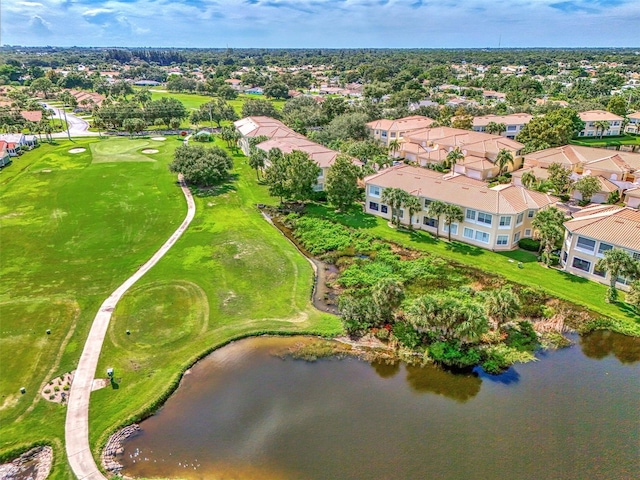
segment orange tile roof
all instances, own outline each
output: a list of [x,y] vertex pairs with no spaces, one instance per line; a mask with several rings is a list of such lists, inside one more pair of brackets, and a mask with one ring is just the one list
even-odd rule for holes
[[578,114],[581,120],[586,122],[591,121],[607,121],[614,120],[621,121],[624,119],[619,116],[609,112],[601,110],[591,110],[589,111],[581,112]]
[[591,207],[583,209],[581,216],[568,221],[564,224],[568,231],[572,233],[581,235],[625,248],[640,251],[640,211],[629,207],[607,206],[608,208],[590,209]]
[[[273,148],[278,148],[284,153],[289,153],[293,151],[302,151],[308,154],[320,168],[329,168],[335,161],[340,152],[333,150],[309,140],[303,136],[296,137],[274,138],[260,143],[256,147],[267,152]],[[354,164],[361,165],[363,163],[354,158],[352,160]]]
[[556,202],[556,198],[546,194],[528,190],[522,187],[511,185],[502,185],[492,188],[467,182],[449,181],[446,176],[423,168],[406,165],[399,165],[382,171],[365,178],[365,183],[387,188],[399,188],[411,194],[496,214],[516,214],[528,209],[536,209],[545,207]]
[[383,130],[393,132],[408,132],[428,127],[435,121],[429,117],[416,115],[393,120],[387,119],[380,119],[367,123],[368,127],[374,130]]
[[246,117],[240,120],[234,122],[234,124],[243,136],[247,137],[266,136],[270,138],[290,137],[291,136],[295,137],[300,135],[279,121],[270,117],[262,116],[256,116],[252,117]]
[[525,124],[529,122],[533,117],[532,115],[525,113],[514,113],[516,114],[504,115],[487,115],[475,117],[473,119],[473,126],[487,126],[491,122],[497,123],[501,123],[507,125],[516,125]]
[[42,119],[42,111],[38,110],[34,110],[36,111],[21,111],[21,115],[25,120],[37,123],[38,121],[39,123]]

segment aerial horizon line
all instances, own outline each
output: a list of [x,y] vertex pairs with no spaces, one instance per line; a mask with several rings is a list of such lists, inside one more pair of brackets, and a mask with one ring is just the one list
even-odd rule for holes
[[[604,50],[608,49],[625,50],[631,50],[640,49],[640,45],[634,46],[527,46],[471,47],[459,46],[437,47],[420,47],[416,46],[396,47],[366,46],[351,46],[335,47],[315,46],[297,47],[275,46],[264,47],[258,46],[211,46],[207,47],[199,46],[171,46],[131,45],[108,45],[102,46],[94,45],[38,45],[0,44],[0,48],[27,48],[31,49],[42,48],[59,48],[70,49],[74,48],[83,49],[173,49],[196,50],[306,50],[314,49],[331,50],[363,50],[367,49],[386,50],[500,50]],[[640,50],[636,53],[640,54]]]

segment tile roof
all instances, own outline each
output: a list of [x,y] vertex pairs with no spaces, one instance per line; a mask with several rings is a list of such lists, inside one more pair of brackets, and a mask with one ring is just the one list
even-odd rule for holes
[[636,111],[638,112],[634,112],[627,115],[628,118],[633,119],[640,119],[640,111]]
[[428,127],[435,121],[429,117],[416,115],[397,119],[398,120],[381,119],[366,123],[368,127],[374,130],[382,130],[394,132],[405,132],[412,131]]
[[589,121],[605,121],[616,120],[621,121],[624,119],[619,116],[609,112],[601,110],[591,110],[589,111],[581,112],[578,114],[581,120],[586,122]]
[[270,138],[275,138],[295,136],[299,136],[299,134],[288,127],[278,120],[264,116],[256,116],[252,117],[246,117],[240,120],[234,122],[234,124],[240,133],[245,137],[266,136]]
[[640,198],[640,187],[635,187],[637,188],[632,188],[627,190],[624,192],[626,196],[632,197],[635,198]]
[[640,211],[629,207],[609,206],[597,206],[602,208],[596,208],[588,207],[582,210],[580,216],[564,223],[565,228],[572,233],[581,235],[625,248],[640,251]]
[[501,123],[507,125],[516,125],[525,124],[529,122],[533,117],[532,115],[525,113],[514,113],[516,114],[504,115],[487,115],[475,117],[473,119],[473,126],[485,127],[491,122],[497,123]]
[[566,146],[555,147],[527,154],[523,157],[525,165],[536,165],[547,167],[553,163],[558,163],[567,167],[583,166],[585,170],[590,168],[609,169],[613,172],[632,171],[640,168],[640,153],[625,152],[600,148],[572,145],[564,145]]
[[556,202],[556,198],[543,193],[528,190],[522,187],[511,185],[501,185],[491,188],[466,181],[452,181],[445,175],[423,168],[406,165],[400,165],[384,170],[365,178],[365,183],[387,188],[400,188],[411,194],[496,214],[516,214],[528,209],[535,209],[542,208]]
[[[293,151],[302,151],[308,153],[320,168],[329,168],[335,161],[340,152],[333,150],[309,140],[302,135],[295,137],[275,138],[259,143],[256,147],[267,152],[273,148],[278,148],[284,153],[289,153]],[[358,165],[362,165],[362,162],[354,158],[352,162]]]
[[32,111],[26,111],[26,110],[20,112],[22,117],[26,120],[29,121],[37,123],[41,121],[42,119],[42,111],[38,110]]
[[450,148],[459,147],[470,155],[475,155],[481,157],[495,156],[502,148],[515,152],[519,151],[524,145],[513,140],[497,135],[447,127],[434,127],[415,131],[405,135],[403,148],[408,144],[413,143],[426,149],[429,144],[435,147],[443,147]]

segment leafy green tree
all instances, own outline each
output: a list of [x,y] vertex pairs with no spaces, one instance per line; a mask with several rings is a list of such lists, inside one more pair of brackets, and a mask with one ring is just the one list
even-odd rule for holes
[[336,117],[344,114],[348,111],[349,107],[344,97],[327,97],[321,106],[322,112],[326,117],[329,122]]
[[614,248],[604,252],[604,258],[600,259],[596,265],[597,270],[608,272],[610,279],[610,283],[606,298],[606,302],[613,303],[617,300],[618,294],[615,285],[619,277],[627,277],[633,280],[640,276],[640,266],[625,250]]
[[592,196],[600,190],[600,183],[596,177],[590,176],[585,175],[578,180],[574,185],[574,189],[580,193],[582,197],[582,203],[586,204],[590,202]]
[[503,148],[498,153],[496,158],[495,163],[499,168],[499,176],[508,171],[509,165],[514,168],[514,158],[512,152],[508,150]]
[[482,296],[484,303],[486,313],[493,323],[495,330],[505,323],[514,319],[517,315],[520,309],[520,301],[518,295],[514,293],[511,287],[501,287],[501,288],[484,292]]
[[241,136],[237,129],[232,125],[226,125],[221,128],[220,135],[221,139],[226,142],[228,148],[233,149],[237,148],[237,143]]
[[534,231],[534,237],[540,240],[543,248],[543,258],[544,262],[548,267],[551,263],[551,253],[564,236],[564,229],[563,224],[565,220],[565,214],[555,207],[549,207],[537,212],[533,219],[532,224]]
[[264,95],[268,97],[279,99],[283,99],[288,98],[289,94],[288,93],[289,89],[284,83],[278,82],[273,82],[275,83],[270,83],[265,86],[263,90]]
[[584,124],[575,110],[568,108],[564,108],[551,111],[543,116],[534,118],[526,124],[516,138],[516,140],[526,145],[526,147],[547,145],[551,147],[555,146],[566,145],[580,131],[584,128]]
[[[149,122],[154,124],[157,119],[161,119],[163,124],[170,128],[171,120],[175,118],[181,120],[187,118],[188,112],[182,103],[177,99],[168,97],[164,97],[158,100],[148,102],[145,106],[144,111],[145,119]],[[121,108],[120,103],[118,108]]]
[[460,206],[452,204],[446,204],[446,207],[443,212],[445,219],[445,224],[447,225],[448,233],[448,240],[451,241],[451,224],[454,222],[462,222],[464,219],[464,211]]
[[123,123],[123,127],[132,137],[134,133],[141,133],[146,127],[146,123],[143,119],[139,118],[126,118]]
[[229,172],[233,167],[233,162],[231,156],[223,149],[217,146],[205,148],[199,145],[189,145],[183,144],[176,149],[174,153],[174,158],[172,162],[169,166],[170,171],[183,174],[186,181],[191,184],[202,186],[210,186],[220,183],[228,178]]
[[627,106],[628,100],[620,95],[613,95],[610,99],[607,105],[607,111],[623,117],[627,115]]
[[486,133],[498,135],[500,135],[504,132],[506,132],[506,125],[503,123],[489,122],[486,127]]
[[451,125],[452,128],[455,128],[467,130],[473,130],[473,117],[469,115],[461,115],[452,120]]
[[201,105],[198,110],[200,119],[210,121],[213,127],[214,121],[218,128],[221,127],[221,121],[233,121],[238,119],[238,116],[232,106],[222,98],[217,98]]
[[304,201],[310,199],[313,193],[313,189],[317,182],[317,178],[321,170],[306,152],[295,150],[291,152],[283,155],[281,153],[272,155],[270,151],[268,157],[269,165],[265,171],[265,181],[268,186],[271,195],[279,197],[281,202],[283,198],[298,201]]
[[431,218],[435,218],[437,222],[436,225],[436,236],[439,237],[439,231],[440,217],[446,214],[447,210],[448,204],[444,202],[436,200],[429,203],[427,207],[427,213]]
[[629,291],[626,296],[626,303],[627,303],[636,309],[636,311],[640,313],[640,281],[637,280],[632,283]]
[[325,185],[325,189],[327,193],[328,201],[340,211],[345,211],[359,198],[359,193],[357,181],[360,174],[360,170],[358,166],[354,164],[352,160],[348,155],[340,154],[336,159],[333,165],[329,168]]
[[170,129],[175,130],[179,129],[181,124],[181,120],[178,118],[174,118],[176,117],[169,119],[169,123],[168,125]]
[[548,169],[549,176],[548,181],[552,186],[554,193],[560,195],[568,193],[571,188],[572,184],[570,176],[572,171],[558,163],[552,163]]
[[257,116],[264,116],[278,119],[280,117],[279,113],[271,102],[265,99],[247,99],[243,105],[241,111],[242,117]]
[[607,199],[606,203],[612,205],[617,204],[621,201],[620,192],[617,190],[613,190],[615,191],[610,192]]
[[274,197],[278,197],[282,205],[284,198],[288,196],[287,179],[287,163],[282,151],[276,148],[273,148],[268,152],[267,157],[269,166],[265,169],[264,176],[264,181],[268,186],[269,194]]
[[54,91],[55,87],[51,80],[47,77],[42,77],[36,79],[32,81],[30,86],[30,90],[36,94],[40,92],[42,93],[45,99],[49,98],[49,94]]
[[349,113],[335,117],[323,130],[328,138],[328,141],[339,140],[343,141],[350,140],[364,140],[369,138],[370,134],[367,125],[367,115],[360,113]]

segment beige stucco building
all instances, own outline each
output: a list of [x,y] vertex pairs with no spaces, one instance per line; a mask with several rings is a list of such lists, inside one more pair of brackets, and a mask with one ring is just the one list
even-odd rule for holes
[[491,250],[511,250],[517,248],[519,239],[531,237],[533,232],[531,223],[537,211],[554,204],[558,199],[549,195],[512,185],[499,185],[490,189],[485,183],[457,174],[444,175],[424,168],[406,165],[399,165],[384,170],[365,178],[366,195],[365,212],[391,220],[391,208],[382,201],[383,192],[387,188],[399,188],[419,198],[422,207],[410,220],[408,212],[400,211],[400,223],[445,236],[449,234],[443,218],[438,219],[432,218],[427,213],[428,205],[435,200],[460,206],[463,211],[464,219],[451,225],[451,239]]
[[[608,249],[617,248],[625,250],[636,260],[640,260],[640,211],[631,208],[614,205],[593,205],[573,214],[573,218],[565,223],[565,237],[562,248],[561,257],[561,265],[564,270],[573,274],[608,285],[610,281],[609,273],[597,270],[596,265]],[[630,283],[629,279],[621,278],[617,282],[618,288],[627,289]]]

